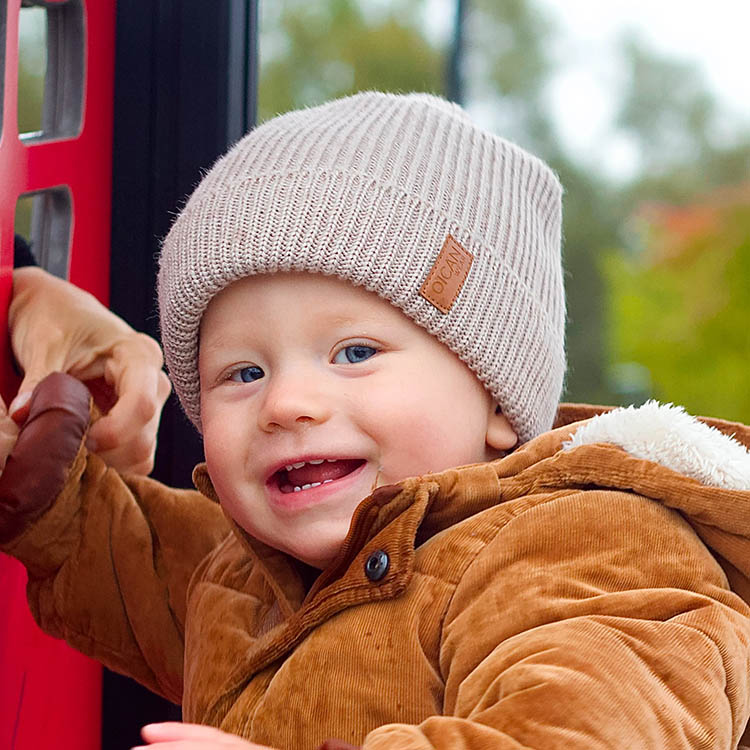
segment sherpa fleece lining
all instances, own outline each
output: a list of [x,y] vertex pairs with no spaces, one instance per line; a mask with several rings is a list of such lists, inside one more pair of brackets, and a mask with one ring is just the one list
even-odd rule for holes
[[700,481],[705,485],[737,490],[750,490],[750,452],[736,440],[705,424],[688,414],[682,407],[650,400],[640,407],[629,406],[596,416],[579,428],[563,446],[564,451],[584,445],[598,443],[609,443],[619,446],[635,457],[648,460]]

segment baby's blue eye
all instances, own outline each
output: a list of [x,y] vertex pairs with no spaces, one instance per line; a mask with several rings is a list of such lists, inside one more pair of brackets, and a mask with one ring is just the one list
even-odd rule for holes
[[358,363],[364,361],[374,356],[378,352],[375,348],[363,345],[352,345],[344,348],[335,355],[333,360],[335,364]]
[[237,382],[249,383],[264,377],[264,372],[259,366],[248,366],[235,371],[230,375],[230,380]]

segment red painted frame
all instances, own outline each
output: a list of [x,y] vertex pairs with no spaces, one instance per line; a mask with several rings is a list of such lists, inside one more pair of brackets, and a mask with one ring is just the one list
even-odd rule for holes
[[[7,308],[11,294],[15,206],[20,194],[66,185],[71,193],[72,207],[69,280],[96,295],[104,304],[108,302],[114,65],[115,0],[83,0],[85,28],[85,65],[83,107],[80,132],[76,136],[22,141],[17,135],[18,55],[18,25],[21,0],[0,0],[6,3],[6,29],[4,67],[3,121],[0,149],[0,325],[5,325]],[[100,746],[101,720],[101,667],[71,650],[64,643],[43,635],[32,621],[24,598],[25,571],[10,558],[0,555],[0,747],[15,750],[37,750],[50,747],[59,750],[94,750]],[[0,373],[0,388],[7,402],[18,382],[13,378],[8,340],[4,336]]]

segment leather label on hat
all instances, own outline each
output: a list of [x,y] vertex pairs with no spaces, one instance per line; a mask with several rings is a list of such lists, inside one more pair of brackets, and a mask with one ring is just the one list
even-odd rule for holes
[[474,256],[449,234],[446,239],[438,256],[419,293],[424,298],[443,313],[449,312],[467,278]]

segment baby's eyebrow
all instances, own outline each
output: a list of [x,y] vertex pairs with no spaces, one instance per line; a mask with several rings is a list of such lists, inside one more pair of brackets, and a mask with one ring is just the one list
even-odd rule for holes
[[224,349],[229,343],[226,338],[220,335],[215,336],[208,342],[199,339],[199,348],[202,353],[212,353],[216,351]]
[[376,324],[381,324],[385,323],[384,316],[375,314],[353,316],[345,314],[331,313],[330,316],[323,316],[323,320],[331,325],[345,327],[364,327]]
[[199,340],[199,352],[203,357],[216,355],[222,357],[240,357],[247,354],[248,342],[239,340],[235,338],[218,333],[208,342]]
[[342,315],[333,315],[328,318],[328,322],[333,325],[338,326],[349,326],[364,322],[362,318],[354,318],[350,316]]

